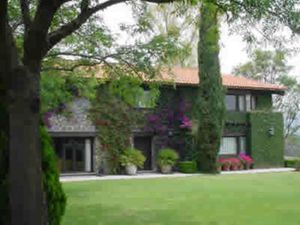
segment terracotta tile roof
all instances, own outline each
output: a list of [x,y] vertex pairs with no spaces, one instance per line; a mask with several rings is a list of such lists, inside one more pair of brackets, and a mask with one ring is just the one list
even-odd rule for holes
[[[227,75],[222,75],[223,85],[228,88],[237,89],[258,90],[262,90],[278,92],[284,92],[287,88],[284,86],[277,85],[251,79],[239,76]],[[173,82],[178,85],[191,86],[195,86],[199,84],[198,69],[194,68],[186,68],[174,67],[174,68],[162,71],[161,76],[157,79],[161,81],[168,82]]]
[[[160,74],[160,75],[153,79],[146,78],[144,82],[153,82],[158,81],[163,83],[172,85],[174,83],[179,86],[196,86],[199,84],[198,69],[196,68],[190,68],[174,67],[170,69],[163,69]],[[226,75],[222,75],[223,83],[224,86],[231,89],[259,90],[265,91],[269,91],[278,93],[283,94],[287,88],[284,86],[277,85],[251,79],[240,76]],[[106,77],[102,69],[97,70],[96,77],[101,78]]]

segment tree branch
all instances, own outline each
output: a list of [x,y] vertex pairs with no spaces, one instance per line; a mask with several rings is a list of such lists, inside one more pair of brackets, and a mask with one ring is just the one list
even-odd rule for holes
[[31,20],[29,7],[29,3],[28,0],[20,0],[20,3],[22,15],[23,22],[25,26],[25,31],[26,33],[32,21]]
[[[48,49],[49,50],[55,45],[67,36],[71,34],[75,31],[93,15],[99,11],[103,10],[111,6],[129,1],[130,0],[109,0],[99,4],[89,9],[87,5],[88,1],[89,0],[82,0],[81,5],[81,11],[79,15],[73,20],[66,24],[62,26],[48,35],[49,38]],[[175,1],[173,0],[141,0],[145,2],[158,3],[167,3]]]
[[50,0],[39,0],[39,1],[34,19],[29,28],[27,34],[24,38],[24,56],[23,61],[24,65],[28,66],[32,72],[39,72],[42,58],[46,55],[47,51],[46,47],[47,45],[47,37],[48,31],[53,19],[54,15],[64,1]]

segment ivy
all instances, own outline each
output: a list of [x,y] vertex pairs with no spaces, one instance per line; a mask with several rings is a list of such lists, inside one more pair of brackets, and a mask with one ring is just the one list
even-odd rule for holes
[[[140,111],[135,109],[136,101],[143,91],[142,82],[136,77],[123,74],[113,78],[98,87],[96,97],[92,102],[92,107],[90,111],[90,115],[97,128],[97,136],[100,142],[100,147],[101,151],[97,153],[99,157],[106,158],[104,159],[108,164],[107,172],[112,174],[119,173],[121,170],[120,157],[129,146],[130,148],[130,139],[132,130],[137,126],[138,122],[142,120],[144,115]],[[153,87],[150,88],[151,98],[151,102],[155,103],[158,91]]]

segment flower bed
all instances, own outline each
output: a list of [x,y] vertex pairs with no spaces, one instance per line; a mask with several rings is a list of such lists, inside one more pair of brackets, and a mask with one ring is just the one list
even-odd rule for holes
[[220,157],[217,162],[218,164],[218,168],[219,170],[228,171],[232,170],[233,171],[245,169],[250,169],[253,164],[253,160],[250,156],[241,153],[238,157],[232,157],[228,158]]

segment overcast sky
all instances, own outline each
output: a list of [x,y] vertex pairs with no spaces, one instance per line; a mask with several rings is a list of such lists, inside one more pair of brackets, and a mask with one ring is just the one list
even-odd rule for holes
[[[221,50],[220,55],[221,67],[222,73],[231,73],[233,68],[239,64],[246,62],[248,58],[247,53],[245,48],[247,44],[243,43],[241,36],[235,35],[229,35],[229,32],[225,25],[221,29]],[[132,24],[133,20],[130,12],[130,8],[124,4],[119,4],[109,8],[104,11],[104,20],[106,25],[117,34],[119,31],[119,25],[122,23],[128,24]],[[300,80],[300,54],[299,54],[289,59],[288,63],[294,67],[294,71],[293,69],[292,74],[297,76]],[[124,41],[131,37],[126,37],[124,34],[120,36],[120,40]]]

